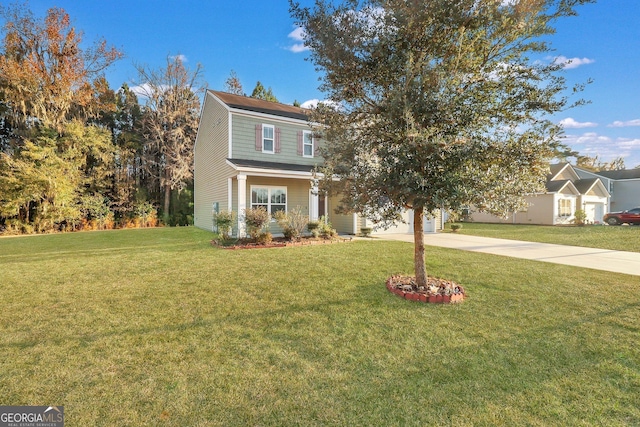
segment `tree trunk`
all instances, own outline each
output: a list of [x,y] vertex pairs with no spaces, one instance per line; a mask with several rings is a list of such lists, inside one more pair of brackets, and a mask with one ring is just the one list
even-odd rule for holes
[[414,266],[417,286],[427,286],[427,276],[425,263],[424,236],[423,228],[424,214],[424,208],[420,207],[413,209],[414,219],[413,223],[414,241]]
[[170,204],[171,196],[171,188],[170,184],[165,184],[164,189],[164,198],[163,215],[163,219],[164,225],[169,225],[170,214],[169,213]]

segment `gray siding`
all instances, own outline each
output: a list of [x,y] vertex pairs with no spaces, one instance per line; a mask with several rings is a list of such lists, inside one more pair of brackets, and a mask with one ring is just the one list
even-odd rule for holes
[[195,145],[194,166],[194,222],[195,226],[203,229],[212,230],[212,204],[217,201],[221,210],[229,210],[227,192],[227,178],[233,174],[233,169],[226,164],[226,160],[228,152],[228,113],[226,109],[214,100],[212,96],[207,94],[201,117]]
[[636,207],[640,207],[640,179],[630,179],[626,180],[622,180],[614,181],[613,186],[613,193],[611,197],[611,211],[619,211],[631,209]]
[[[232,118],[233,124],[233,131],[232,135],[233,143],[233,158],[242,159],[306,165],[317,165],[322,163],[322,158],[318,156],[311,157],[304,157],[297,154],[298,148],[298,142],[297,135],[299,131],[310,130],[308,126],[302,123],[298,125],[281,121],[264,119],[257,117],[252,117],[238,114],[234,114]],[[268,153],[263,153],[255,149],[256,134],[256,124],[268,124],[280,129],[281,133],[281,152],[272,154]]]

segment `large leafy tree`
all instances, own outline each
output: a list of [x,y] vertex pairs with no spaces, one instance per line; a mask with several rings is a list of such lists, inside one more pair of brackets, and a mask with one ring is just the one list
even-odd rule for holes
[[553,24],[557,19],[575,14],[575,7],[590,0],[348,0],[336,6],[331,1],[317,0],[313,9],[291,2],[291,13],[303,29],[312,60],[323,75],[322,88],[332,102],[317,109],[311,122],[321,123],[326,142],[323,149],[325,186],[332,186],[343,195],[341,208],[346,211],[358,211],[384,224],[397,219],[404,208],[413,210],[416,282],[425,286],[423,215],[443,207],[453,209],[470,204],[487,211],[505,213],[522,207],[523,196],[541,189],[560,129],[547,116],[570,106],[563,92],[566,88],[560,65],[536,60],[545,56],[551,47],[543,39],[554,32]]
[[103,39],[91,46],[85,46],[82,41],[82,34],[73,27],[69,15],[61,8],[50,8],[44,19],[36,19],[26,7],[17,5],[8,7],[0,6],[0,18],[4,19],[3,32],[4,37],[0,54],[0,88],[3,93],[4,102],[10,113],[5,115],[5,120],[10,119],[14,127],[22,128],[34,123],[60,131],[70,118],[84,118],[98,114],[106,99],[99,95],[109,89],[102,71],[123,56],[118,50],[108,46]]
[[24,139],[21,148],[12,155],[0,152],[0,217],[15,218],[26,226],[34,226],[35,231],[47,231],[60,227],[65,221],[70,227],[79,220],[81,199],[84,195],[101,196],[106,190],[107,179],[112,170],[113,148],[108,131],[94,126],[86,126],[80,122],[74,121],[65,126],[61,134],[51,130],[44,130]]
[[169,220],[169,211],[171,200],[171,191],[184,189],[193,176],[193,151],[200,110],[200,97],[206,88],[202,78],[202,67],[198,64],[194,70],[187,69],[180,56],[167,57],[167,67],[155,70],[140,66],[138,70],[141,83],[139,89],[145,101],[145,105],[141,119],[141,128],[144,139],[143,154],[142,158],[145,171],[156,179],[163,194],[163,218],[166,224]]

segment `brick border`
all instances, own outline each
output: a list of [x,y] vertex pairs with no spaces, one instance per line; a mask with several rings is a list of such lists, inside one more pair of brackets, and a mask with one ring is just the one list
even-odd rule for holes
[[440,303],[445,304],[462,303],[467,296],[462,286],[457,285],[461,292],[448,295],[443,295],[439,294],[435,295],[427,292],[413,291],[407,292],[395,286],[392,282],[396,276],[393,276],[386,280],[386,286],[388,291],[404,299],[426,303]]

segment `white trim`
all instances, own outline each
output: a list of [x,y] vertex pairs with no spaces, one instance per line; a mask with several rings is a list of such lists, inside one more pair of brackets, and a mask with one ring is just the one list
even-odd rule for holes
[[317,181],[312,181],[312,187],[309,191],[309,217],[310,221],[317,221],[319,218],[318,214],[319,204],[319,199],[318,186]]
[[[313,135],[312,131],[304,130],[302,132],[302,157],[307,158],[312,158],[314,157],[315,147],[315,139]],[[311,144],[311,155],[306,155],[305,152],[305,146],[307,146],[310,144],[306,144],[306,136],[310,134]]]
[[228,158],[232,158],[233,156],[233,148],[232,127],[232,116],[230,112],[228,114]]
[[[276,129],[274,125],[262,123],[261,126],[261,133],[262,131],[261,140],[262,150],[261,152],[265,154],[275,154],[276,152]],[[265,149],[265,138],[265,131],[267,128],[271,129],[272,133],[272,139],[271,137],[272,144],[272,148],[270,151]]]
[[232,177],[228,177],[227,188],[227,193],[228,191],[227,198],[227,210],[233,210],[232,196],[233,188],[233,181]]
[[573,194],[577,196],[581,194],[580,193],[571,180],[567,180],[563,186],[554,192],[549,192],[545,194],[559,194],[568,186],[570,186],[570,188]]
[[240,174],[237,176],[238,188],[238,206],[237,210],[238,222],[238,237],[245,237],[246,233],[246,226],[244,210],[246,209],[247,205],[246,185],[247,181],[247,176]]
[[309,126],[309,122],[305,120],[279,116],[263,113],[245,110],[229,107],[225,105],[229,110],[229,111],[239,116],[244,116],[248,117],[255,118],[267,119],[271,121],[291,124],[292,123],[304,125],[308,127]]
[[[284,190],[285,200],[284,206],[285,208],[285,212],[288,212],[288,204],[289,200],[288,195],[288,187],[286,186],[252,184],[250,185],[249,200],[249,207],[253,208],[253,197],[252,197],[254,189],[267,189],[267,211],[271,216],[271,209],[270,209],[272,205],[271,200],[272,190]],[[275,205],[279,206],[283,205],[280,203],[275,203]],[[259,205],[263,205],[263,203],[255,203]]]
[[319,177],[323,177],[324,175],[320,173],[314,174],[311,172],[297,171],[281,170],[277,169],[271,170],[255,167],[239,166],[226,159],[226,163],[239,173],[243,173],[247,175],[256,176],[278,178],[312,179],[316,176]]

